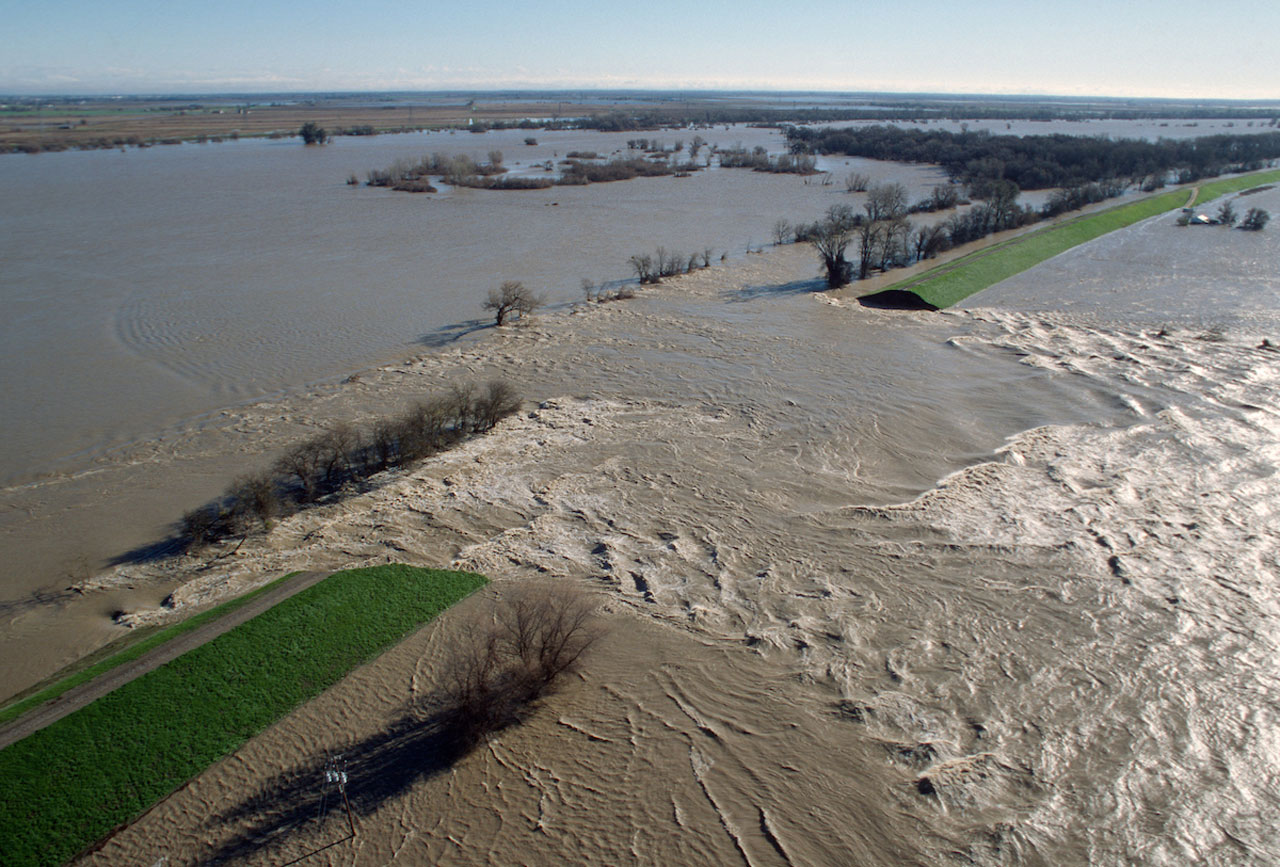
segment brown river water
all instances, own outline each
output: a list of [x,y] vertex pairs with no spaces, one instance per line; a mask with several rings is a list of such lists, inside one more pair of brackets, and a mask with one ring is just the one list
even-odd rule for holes
[[[273,449],[337,420],[365,421],[465,377],[505,376],[527,395],[525,410],[485,438],[387,478],[361,495],[286,519],[268,536],[199,559],[125,564],[58,579],[10,576],[3,648],[10,692],[121,631],[104,616],[118,606],[137,624],[192,610],[290,570],[401,561],[475,568],[501,581],[551,576],[597,589],[620,627],[582,681],[532,722],[451,770],[359,805],[362,835],[341,863],[694,863],[1261,864],[1280,860],[1278,621],[1280,355],[1259,345],[1279,338],[1280,234],[1174,228],[1166,215],[1068,253],[941,314],[878,312],[819,292],[812,252],[795,246],[742,256],[610,305],[564,304],[525,327],[472,333],[395,361],[396,346],[349,383],[318,369],[309,389],[252,395],[196,421],[167,422],[162,435],[115,442],[75,468],[10,487],[4,539],[10,562],[39,562],[20,542],[52,547],[60,534],[87,557],[107,557],[151,540],[164,518],[215,493],[234,472],[269,461]],[[431,630],[225,761],[100,853],[102,863],[277,862],[268,822],[237,809],[246,792],[328,748],[350,748],[430,678]],[[741,176],[791,199],[755,205],[758,245],[777,216],[806,217],[845,194],[787,179]],[[675,238],[623,239],[626,253],[658,243],[701,248],[693,223]],[[441,208],[446,201],[386,198],[387,208]],[[1276,191],[1241,200],[1279,211]],[[647,193],[588,187],[583,198]],[[191,824],[217,808],[226,822]]]

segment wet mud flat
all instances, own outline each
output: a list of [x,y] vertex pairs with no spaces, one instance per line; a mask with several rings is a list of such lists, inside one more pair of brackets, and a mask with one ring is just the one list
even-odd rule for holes
[[[485,437],[386,479],[374,489],[284,520],[270,535],[197,560],[127,563],[77,585],[84,598],[104,598],[124,586],[171,588],[177,612],[225,598],[284,570],[405,560],[477,570],[500,582],[551,576],[595,589],[617,620],[610,647],[532,721],[457,764],[364,788],[352,856],[360,863],[513,861],[534,850],[549,860],[624,863],[845,863],[853,852],[860,863],[1099,864],[1260,863],[1280,857],[1273,734],[1277,717],[1277,482],[1280,364],[1249,325],[1218,335],[1190,321],[1168,330],[1071,314],[988,308],[942,314],[875,311],[816,294],[815,264],[804,250],[789,249],[667,283],[631,302],[590,307],[369,373],[304,407],[262,403],[228,415],[228,430],[256,437],[343,416],[360,421],[380,405],[441,386],[461,372],[527,383],[527,410]],[[94,857],[264,863],[333,829],[282,822],[265,800],[252,800],[334,753],[372,755],[415,689],[430,689],[432,631],[361,673],[386,687],[344,683],[184,789]],[[154,602],[129,609],[135,624],[175,616]]]

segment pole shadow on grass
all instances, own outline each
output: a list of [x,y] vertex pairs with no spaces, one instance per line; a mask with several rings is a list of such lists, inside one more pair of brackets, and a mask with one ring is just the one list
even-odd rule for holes
[[811,294],[825,291],[827,287],[825,281],[821,279],[811,279],[790,282],[781,284],[750,286],[726,293],[728,300],[732,303],[743,303],[765,297],[776,297],[805,294]]
[[[372,814],[387,801],[409,790],[418,782],[448,770],[471,749],[474,742],[465,736],[454,711],[438,702],[432,711],[405,710],[386,728],[342,750],[340,758],[348,775],[345,788],[352,813],[358,818]],[[334,756],[321,756],[274,776],[238,805],[208,818],[205,825],[212,831],[227,823],[251,822],[249,826],[222,844],[201,863],[216,863],[244,858],[266,847],[287,844],[291,832],[302,830],[310,823],[314,827],[327,798],[332,801],[333,793],[325,789],[325,770],[333,765]]]

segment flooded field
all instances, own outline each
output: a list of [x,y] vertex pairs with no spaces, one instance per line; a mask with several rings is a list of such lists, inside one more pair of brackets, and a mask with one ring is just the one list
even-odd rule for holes
[[[787,249],[754,264],[695,275],[631,303],[594,308],[363,378],[353,390],[424,389],[454,368],[521,373],[554,395],[490,436],[392,479],[366,495],[285,521],[272,537],[202,571],[177,594],[178,605],[201,603],[286,569],[405,559],[481,569],[501,581],[550,575],[581,582],[605,594],[625,647],[587,671],[582,690],[552,701],[533,730],[516,731],[444,774],[425,773],[389,798],[369,794],[357,864],[427,856],[471,863],[533,845],[548,858],[668,863],[673,859],[770,863],[839,863],[832,853],[869,846],[868,863],[1091,864],[1257,863],[1277,856],[1275,761],[1277,618],[1277,360],[1247,328],[1218,341],[1198,327],[1104,326],[1068,315],[983,308],[945,315],[885,313],[831,304],[784,277],[805,264]],[[347,685],[333,697],[343,714],[304,713],[225,766],[105,851],[135,859],[223,850],[265,864],[282,852],[260,835],[276,827],[271,811],[232,809],[276,774],[325,750],[361,749],[345,721],[376,694],[389,720],[433,676],[429,652],[379,668],[382,687]],[[191,797],[232,811],[237,819],[191,827]],[[157,569],[124,566],[101,582],[163,580]],[[768,782],[778,761],[800,769],[795,790]],[[301,846],[317,829],[289,828],[288,846]],[[784,720],[792,753],[769,745]],[[887,821],[906,835],[874,839]],[[764,682],[772,697],[740,702]]]
[[[347,176],[437,151],[485,158],[488,150],[501,150],[515,173],[576,149],[626,150],[626,135],[544,134],[535,148],[511,131],[478,136],[443,133],[344,139],[317,150],[292,141],[191,145],[142,151],[49,154],[0,160],[0,188],[4,193],[0,241],[5,306],[2,416],[22,422],[5,426],[0,476],[9,485],[77,469],[110,448],[247,399],[306,387],[439,342],[478,322],[485,293],[504,279],[518,279],[558,304],[581,297],[580,281],[626,279],[629,256],[656,248],[734,256],[769,242],[777,218],[815,220],[830,204],[851,198],[842,188],[735,169],[598,186],[514,192],[461,190],[422,197],[344,184]],[[941,180],[937,169],[865,164],[875,178],[899,177],[918,192]],[[710,142],[781,147],[776,131],[744,129],[705,131]]]
[[[1254,864],[1280,859],[1277,765],[1280,526],[1273,504],[1280,493],[1280,356],[1261,345],[1279,340],[1275,234],[1174,228],[1168,215],[1081,247],[942,314],[880,312],[820,293],[812,251],[794,246],[744,256],[645,291],[633,301],[553,310],[526,327],[478,333],[394,361],[399,343],[351,382],[327,370],[314,388],[228,403],[202,422],[117,447],[86,468],[8,490],[7,551],[81,527],[114,555],[153,539],[161,515],[191,507],[282,445],[338,420],[364,422],[462,378],[506,377],[528,398],[523,412],[492,433],[346,499],[283,520],[271,534],[194,559],[125,563],[55,582],[13,578],[2,649],[13,692],[121,630],[105,616],[118,607],[129,624],[166,620],[292,570],[400,561],[478,569],[501,582],[550,576],[598,591],[616,628],[596,661],[532,721],[452,767],[410,774],[388,789],[369,777],[406,756],[370,746],[436,673],[431,660],[449,625],[422,634],[211,770],[96,855],[101,863],[198,863],[213,859],[269,864],[322,840],[331,828],[286,822],[255,796],[328,751],[346,751],[363,777],[352,863],[502,862],[701,863]],[[741,185],[784,182],[796,202],[754,207],[766,223],[842,194],[744,173]],[[450,205],[355,192],[392,209]],[[638,181],[583,194],[641,195]]]

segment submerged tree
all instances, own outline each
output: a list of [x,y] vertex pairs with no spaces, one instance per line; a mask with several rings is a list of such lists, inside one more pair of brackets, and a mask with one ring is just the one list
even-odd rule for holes
[[865,215],[858,227],[859,279],[866,279],[871,268],[876,265],[883,267],[894,258],[899,240],[905,249],[905,240],[911,229],[905,218],[907,211],[907,190],[900,182],[874,185],[868,191],[867,198],[863,205]]
[[809,239],[819,254],[825,271],[828,288],[839,288],[851,282],[852,276],[852,264],[846,260],[845,253],[852,240],[851,232],[858,221],[849,206],[835,206],[828,210],[826,218],[812,227],[809,232]]
[[1230,226],[1236,223],[1238,216],[1236,211],[1231,201],[1225,201],[1218,210],[1216,216],[1218,222],[1224,225]]
[[580,591],[556,584],[540,583],[513,586],[506,590],[502,600],[476,612],[442,663],[442,692],[446,729],[463,751],[477,746],[498,731],[522,721],[547,696],[554,692],[560,677],[576,669],[584,657],[606,633],[594,599]]
[[303,140],[305,145],[320,144],[325,144],[328,140],[328,136],[326,130],[314,122],[308,120],[300,129],[298,134]]
[[1266,210],[1255,207],[1249,209],[1239,227],[1241,229],[1249,231],[1261,231],[1270,220],[1270,214]]

